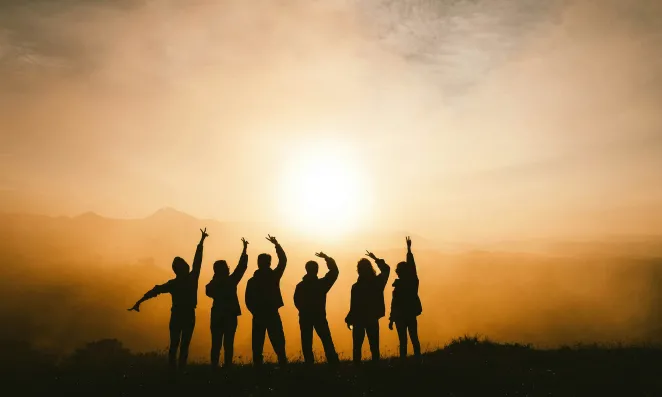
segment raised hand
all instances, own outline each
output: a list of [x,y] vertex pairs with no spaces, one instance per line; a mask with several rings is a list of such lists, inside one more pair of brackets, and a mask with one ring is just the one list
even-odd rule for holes
[[205,238],[209,236],[207,232],[206,233],[206,228],[203,230],[204,229],[200,229],[201,233],[201,242],[204,241]]
[[366,250],[366,256],[376,261],[378,259],[373,253]]
[[130,311],[133,311],[140,312],[140,304],[136,303],[134,306],[126,310]]
[[328,259],[329,257],[328,255],[322,252],[319,252],[315,254],[316,256],[321,258]]
[[246,239],[242,237],[241,242],[242,240],[244,250],[246,250],[249,243]]
[[270,235],[267,235],[269,236],[265,238],[273,244],[276,245],[278,245],[278,242],[276,238]]
[[407,236],[406,238],[406,242],[408,250],[412,249],[411,248],[411,247],[412,242],[410,236]]

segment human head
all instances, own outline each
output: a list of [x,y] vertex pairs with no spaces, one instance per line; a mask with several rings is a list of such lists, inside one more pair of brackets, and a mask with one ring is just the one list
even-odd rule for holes
[[359,275],[359,277],[369,277],[377,275],[371,263],[368,259],[364,258],[363,258],[358,261],[357,266],[357,271]]
[[225,260],[217,260],[213,265],[214,274],[221,277],[225,277],[229,276],[229,268]]
[[259,270],[260,269],[266,269],[270,268],[271,264],[271,255],[269,254],[263,253],[258,256],[257,261]]
[[407,262],[403,261],[397,264],[396,269],[395,271],[398,277],[403,278],[407,277]]
[[318,262],[310,260],[312,261],[308,261],[305,265],[305,267],[307,274],[312,275],[317,275],[318,273],[319,267]]
[[179,257],[175,257],[173,260],[172,265],[172,269],[176,276],[179,277],[189,274],[190,270],[189,266],[185,260],[183,258]]

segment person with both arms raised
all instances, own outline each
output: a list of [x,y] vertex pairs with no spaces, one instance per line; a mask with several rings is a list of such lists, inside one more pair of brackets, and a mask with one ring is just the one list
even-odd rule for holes
[[195,311],[197,303],[198,284],[202,262],[204,240],[208,235],[205,230],[200,229],[202,236],[197,246],[191,272],[188,263],[181,257],[175,257],[172,263],[172,268],[176,277],[161,285],[157,285],[149,291],[128,310],[139,312],[141,303],[164,293],[169,293],[172,297],[172,306],[169,327],[170,333],[169,364],[172,369],[177,369],[177,352],[179,348],[179,369],[183,369],[187,362],[189,348],[195,324]]
[[299,320],[301,336],[302,350],[306,364],[314,364],[314,358],[312,346],[313,340],[313,329],[316,331],[321,341],[329,364],[338,364],[338,358],[331,335],[326,316],[326,302],[327,294],[338,278],[339,270],[334,259],[321,252],[315,256],[325,259],[329,271],[324,277],[318,278],[319,264],[315,261],[308,261],[305,266],[307,273],[295,288],[294,299],[295,305],[299,312]]
[[212,279],[206,286],[206,295],[214,300],[211,312],[211,332],[212,336],[211,353],[211,364],[214,369],[219,367],[220,352],[222,345],[224,349],[224,367],[232,366],[234,339],[237,327],[237,317],[241,315],[241,311],[237,294],[237,286],[247,270],[248,259],[247,250],[248,242],[242,237],[243,249],[238,264],[231,275],[226,260],[218,260],[213,264],[214,275]]

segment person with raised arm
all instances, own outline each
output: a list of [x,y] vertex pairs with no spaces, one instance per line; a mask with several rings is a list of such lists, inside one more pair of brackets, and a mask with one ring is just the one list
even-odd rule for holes
[[232,366],[234,339],[237,327],[237,317],[241,315],[241,311],[237,294],[237,287],[247,269],[248,259],[247,250],[248,242],[242,237],[243,249],[238,264],[231,274],[226,260],[218,260],[213,264],[214,275],[212,279],[206,286],[206,295],[214,300],[211,312],[211,320],[210,325],[212,338],[211,351],[211,364],[214,369],[218,368],[221,348],[224,347],[224,367]]
[[295,289],[294,298],[295,305],[299,312],[299,321],[301,336],[302,350],[306,364],[314,364],[314,358],[312,345],[314,328],[322,343],[328,363],[333,365],[338,363],[338,356],[334,345],[326,316],[326,302],[327,294],[338,278],[339,270],[335,260],[324,253],[320,252],[315,255],[324,259],[329,270],[324,277],[318,278],[319,264],[315,261],[308,261],[305,265],[306,274]]
[[407,357],[407,332],[409,332],[415,356],[419,361],[421,355],[420,346],[417,329],[417,318],[422,312],[422,305],[418,295],[419,281],[413,254],[411,250],[411,246],[412,242],[410,237],[406,237],[407,251],[407,260],[399,263],[396,267],[396,275],[399,277],[394,281],[391,306],[391,311],[389,319],[389,329],[393,330],[393,324],[395,323],[399,339],[399,346],[400,358],[403,359]]
[[378,258],[371,252],[367,251],[366,255],[375,261],[380,271],[378,276],[370,261],[366,258],[360,259],[357,265],[358,281],[352,286],[350,308],[345,320],[348,327],[352,331],[353,347],[353,361],[358,365],[361,361],[361,353],[364,340],[367,335],[373,361],[378,361],[380,357],[379,336],[379,319],[385,316],[384,290],[390,273],[390,268],[383,259]]
[[287,256],[275,237],[268,235],[267,240],[274,244],[278,258],[278,264],[275,269],[271,269],[271,255],[264,253],[260,254],[257,259],[258,267],[253,276],[248,281],[245,294],[246,306],[253,316],[252,323],[252,340],[253,362],[256,367],[263,363],[263,351],[266,333],[268,333],[270,341],[277,356],[279,364],[283,366],[287,364],[283,326],[278,309],[284,305],[280,288],[280,282],[287,264]]
[[[169,293],[172,298],[172,304],[169,328],[170,333],[169,364],[172,369],[182,369],[186,366],[189,348],[195,324],[195,311],[197,303],[198,284],[202,262],[204,241],[208,236],[205,229],[201,229],[201,238],[196,249],[192,269],[191,271],[187,262],[182,257],[175,257],[172,263],[172,269],[176,277],[161,285],[157,285],[149,291],[128,310],[139,312],[141,303],[164,293]],[[177,366],[177,353],[179,349],[179,366]]]

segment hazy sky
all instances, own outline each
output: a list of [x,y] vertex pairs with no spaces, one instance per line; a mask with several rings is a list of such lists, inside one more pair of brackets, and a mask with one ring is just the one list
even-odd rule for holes
[[72,215],[91,210],[113,217],[141,217],[167,205],[195,215],[233,221],[287,221],[283,203],[311,192],[328,197],[329,183],[323,176],[303,186],[292,186],[293,173],[323,164],[340,163],[351,188],[337,199],[356,198],[351,221],[440,237],[518,236],[596,233],[662,233],[662,2],[641,0],[529,0],[311,0],[145,1],[5,0],[0,2],[0,210]]

